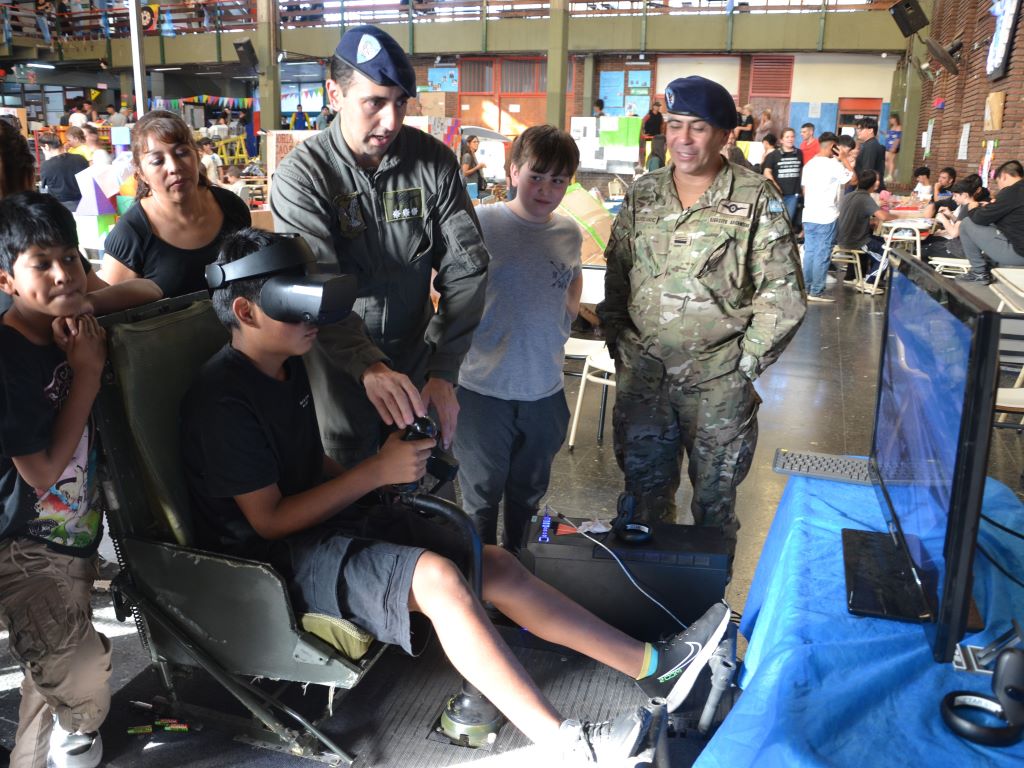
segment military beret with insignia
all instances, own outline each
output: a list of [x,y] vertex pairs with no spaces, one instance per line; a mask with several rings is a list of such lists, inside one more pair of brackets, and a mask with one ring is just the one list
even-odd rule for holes
[[665,93],[666,108],[668,113],[697,117],[718,128],[731,130],[737,126],[737,115],[735,102],[730,94],[722,85],[701,76],[695,75],[673,80],[667,87]]
[[342,37],[334,54],[378,85],[399,86],[410,99],[416,96],[416,81],[415,72],[407,56],[398,43],[392,37],[382,30],[370,25],[361,25],[349,29]]

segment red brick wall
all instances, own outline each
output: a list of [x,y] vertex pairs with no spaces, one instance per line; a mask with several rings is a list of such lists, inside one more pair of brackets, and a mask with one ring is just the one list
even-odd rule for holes
[[[740,71],[738,87],[739,91],[737,95],[738,99],[738,106],[741,108],[750,101],[751,69],[751,57],[748,53],[740,56]],[[755,113],[755,120],[757,116]]]
[[[985,69],[989,40],[993,32],[995,19],[989,13],[990,3],[972,0],[936,0],[930,34],[946,48],[959,37],[964,44],[959,61],[960,74],[954,77],[944,70],[934,82],[924,81],[918,126],[903,125],[906,132],[916,131],[914,144],[919,146],[921,134],[927,129],[930,118],[935,120],[929,157],[925,159],[920,145],[915,151],[915,164],[925,164],[932,168],[934,181],[938,167],[954,166],[960,175],[977,172],[984,153],[982,139],[998,139],[999,144],[994,153],[992,171],[1005,160],[1024,158],[1024,134],[1021,129],[1024,119],[1024,18],[1018,22],[1006,76],[996,81],[987,80]],[[984,132],[983,124],[986,96],[991,92],[1006,93],[1002,130]],[[956,159],[963,123],[971,123],[967,160]],[[945,100],[944,109],[936,109],[933,102],[940,98]],[[899,112],[899,105],[893,105],[893,110]]]

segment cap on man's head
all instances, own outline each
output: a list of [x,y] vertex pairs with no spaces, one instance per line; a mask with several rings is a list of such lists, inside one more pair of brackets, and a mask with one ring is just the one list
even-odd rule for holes
[[413,98],[416,94],[416,81],[415,72],[407,56],[398,43],[384,31],[369,25],[361,25],[350,29],[344,34],[334,54],[375,83],[379,85],[400,87],[408,97]]
[[692,116],[701,119],[717,128],[731,130],[737,126],[736,107],[733,98],[722,85],[701,76],[695,75],[673,80],[667,87],[665,93],[666,108],[668,113]]

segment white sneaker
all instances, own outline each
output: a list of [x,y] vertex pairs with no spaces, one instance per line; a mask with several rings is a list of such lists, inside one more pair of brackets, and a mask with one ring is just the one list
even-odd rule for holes
[[51,735],[49,756],[55,768],[95,768],[100,765],[102,757],[102,740],[99,732],[85,733],[70,733],[66,731],[55,721]]

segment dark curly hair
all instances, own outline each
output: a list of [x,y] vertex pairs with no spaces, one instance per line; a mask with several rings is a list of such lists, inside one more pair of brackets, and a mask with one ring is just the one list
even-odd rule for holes
[[31,189],[34,171],[34,157],[30,150],[26,139],[18,130],[5,121],[0,120],[0,198],[19,192]]

